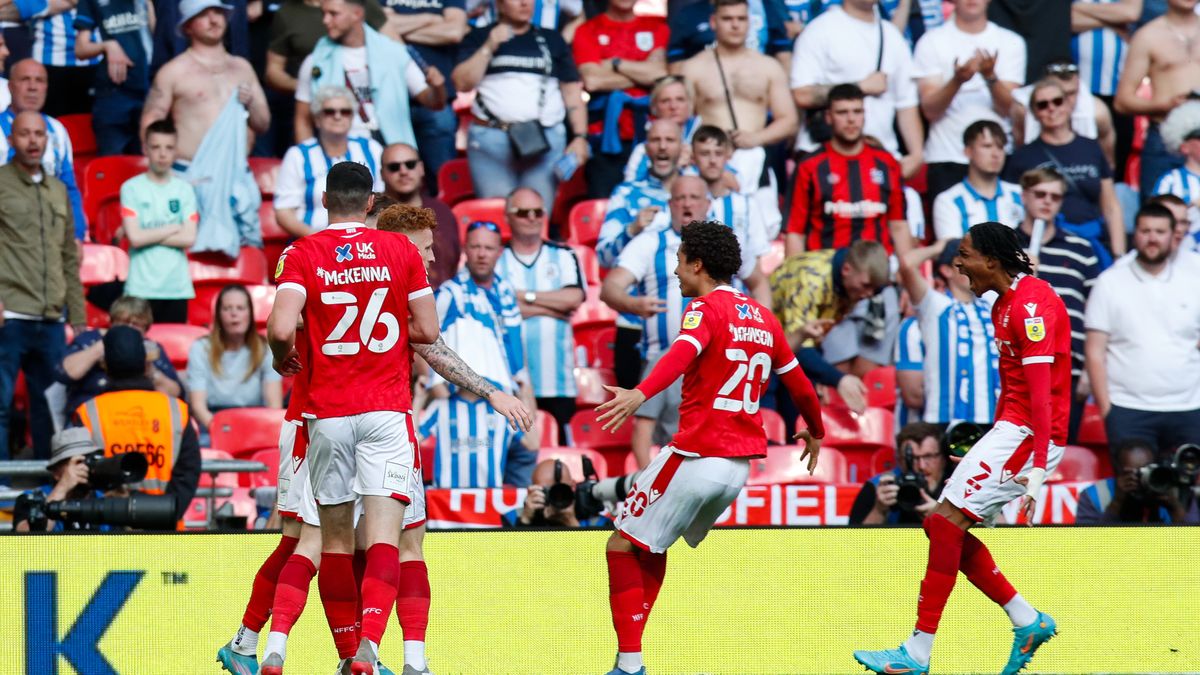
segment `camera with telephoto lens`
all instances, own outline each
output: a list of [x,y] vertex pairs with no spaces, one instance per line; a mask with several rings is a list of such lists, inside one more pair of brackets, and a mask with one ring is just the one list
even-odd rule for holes
[[[17,500],[17,510],[28,512],[31,531],[43,531],[49,519],[77,525],[104,525],[142,529],[173,529],[175,525],[175,513],[176,501],[174,495],[153,495],[137,493],[127,497],[71,499],[47,502],[44,493],[34,492],[22,494]],[[148,461],[143,454],[135,452],[105,457],[98,451],[84,456],[84,462],[88,469],[88,488],[102,492],[115,489],[123,485],[143,481],[148,470]]]
[[1200,470],[1200,446],[1193,444],[1186,444],[1179,447],[1170,462],[1148,464],[1137,471],[1139,490],[1147,494],[1164,495],[1174,488],[1185,488],[1193,485]]
[[605,510],[605,502],[620,503],[624,500],[636,474],[631,474],[600,480],[592,462],[587,456],[582,456],[584,480],[573,486],[562,481],[564,466],[561,460],[555,459],[554,483],[545,489],[547,505],[561,511],[574,505],[575,517],[581,521],[597,516]]
[[917,506],[923,502],[921,491],[926,485],[924,478],[913,470],[913,446],[916,444],[911,441],[906,441],[903,451],[904,463],[903,471],[897,480],[898,491],[897,496],[897,505],[900,510],[909,513],[915,512]]

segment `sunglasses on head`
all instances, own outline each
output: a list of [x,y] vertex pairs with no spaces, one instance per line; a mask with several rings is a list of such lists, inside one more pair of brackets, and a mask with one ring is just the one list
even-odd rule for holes
[[489,221],[475,221],[468,225],[467,230],[468,233],[478,229],[483,228],[488,230],[497,234],[501,234],[499,227],[496,223]]
[[328,117],[348,117],[352,116],[354,111],[350,108],[324,108],[320,111],[322,115]]
[[406,170],[413,171],[421,161],[418,159],[411,159],[409,160],[385,163],[385,169],[390,172],[398,172],[402,165]]
[[523,219],[542,218],[545,214],[545,210],[539,206],[535,208],[513,208],[508,211],[509,215],[514,215]]
[[1034,197],[1038,199],[1048,199],[1055,203],[1059,203],[1063,201],[1064,195],[1061,193],[1047,191],[1045,190],[1033,189],[1031,192]]
[[1051,106],[1056,107],[1061,107],[1065,101],[1065,97],[1061,96],[1037,101],[1033,104],[1037,110],[1042,111],[1049,109]]
[[1079,69],[1077,65],[1072,63],[1053,63],[1046,66],[1046,73],[1052,75],[1074,75],[1079,73]]

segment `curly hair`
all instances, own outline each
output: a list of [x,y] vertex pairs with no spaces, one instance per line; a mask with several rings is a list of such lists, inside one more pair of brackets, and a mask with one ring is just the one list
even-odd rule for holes
[[705,272],[715,281],[722,283],[729,283],[742,265],[740,247],[732,228],[718,221],[693,221],[682,228],[680,250],[688,261],[701,261]]
[[1030,259],[1022,247],[1013,228],[997,222],[984,222],[971,227],[968,232],[973,247],[982,255],[995,258],[1007,273],[1015,275],[1019,273],[1034,274]]
[[418,232],[424,229],[435,230],[437,225],[436,217],[431,209],[400,204],[395,204],[388,207],[379,214],[376,226],[378,230],[396,233],[409,233]]

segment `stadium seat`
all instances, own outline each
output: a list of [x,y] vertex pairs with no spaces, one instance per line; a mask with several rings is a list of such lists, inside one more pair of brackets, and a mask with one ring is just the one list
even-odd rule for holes
[[893,469],[896,465],[896,451],[892,448],[880,448],[872,455],[871,462],[871,472],[870,476],[860,477],[861,481]]
[[277,447],[284,413],[283,409],[276,409],[257,407],[224,409],[215,413],[209,428],[210,441],[212,448],[227,451],[237,458],[246,458],[259,450]]
[[560,446],[557,420],[545,410],[538,410],[535,419],[535,432],[539,438],[539,445],[543,448]]
[[1093,403],[1088,403],[1084,409],[1079,429],[1077,435],[1078,444],[1097,450],[1108,450],[1107,434],[1103,419],[1097,406]]
[[451,207],[474,196],[474,188],[469,169],[468,161],[464,158],[453,158],[442,165],[438,171],[437,182],[439,191],[438,198]]
[[262,249],[245,246],[240,249],[238,258],[232,261],[220,254],[211,253],[189,254],[189,271],[194,282],[201,281],[219,280],[227,283],[262,284],[268,282],[268,271],[266,258]]
[[89,112],[62,115],[57,118],[62,124],[66,130],[71,143],[73,158],[77,165],[83,158],[87,164],[96,156],[98,149],[92,123],[92,116]]
[[562,240],[567,237],[562,227],[569,227],[569,215],[574,206],[586,198],[588,190],[586,171],[576,171],[568,181],[559,184],[552,205],[550,205],[549,222],[559,225],[557,239]]
[[146,337],[161,344],[172,365],[178,370],[183,370],[187,368],[190,347],[195,340],[208,334],[208,329],[198,326],[186,324],[158,323],[152,325],[147,333]]
[[615,375],[612,369],[583,367],[575,367],[574,372],[577,387],[576,404],[578,408],[593,408],[612,397],[604,387],[604,385],[616,385]]
[[615,448],[625,451],[630,447],[633,425],[630,419],[614,433],[604,431],[596,421],[597,413],[593,410],[579,410],[572,418],[569,426],[571,430],[573,446],[596,449],[597,450]]
[[[213,474],[202,471],[198,485],[200,487],[238,487],[238,474],[230,472]],[[235,458],[226,451],[207,448],[201,448],[200,451],[202,460],[231,460]]]
[[[192,326],[210,327],[215,310],[215,302],[222,289],[231,282],[223,280],[194,281],[195,296],[188,304],[188,321]],[[256,327],[260,329],[265,329],[277,290],[276,286],[265,284],[251,284],[245,286],[250,295]]]
[[280,451],[277,443],[275,447],[260,449],[244,459],[263,463],[268,469],[263,472],[251,472],[237,474],[240,487],[256,488],[261,487],[278,487],[278,469],[280,465]]
[[123,280],[127,278],[129,266],[129,258],[126,252],[118,247],[97,243],[84,242],[83,247],[79,273],[81,282],[85,287],[116,280]]
[[490,198],[486,199],[471,199],[462,201],[452,207],[452,211],[458,225],[460,240],[465,247],[467,227],[474,221],[491,221],[498,225],[501,232],[502,240],[506,242],[511,238],[511,232],[506,219],[504,198]]
[[266,262],[269,280],[274,283],[277,262],[283,251],[293,238],[286,230],[279,226],[275,214],[272,201],[264,201],[260,207],[259,212],[260,223],[262,231],[264,244],[263,251]]
[[597,242],[604,219],[607,207],[607,199],[592,199],[579,202],[572,207],[569,215],[567,240],[569,244],[594,248]]
[[614,347],[616,332],[616,326],[610,322],[576,324],[573,328],[576,347],[576,362],[580,367],[610,369],[614,368]]
[[[90,224],[97,218],[100,204],[110,197],[119,195],[121,185],[127,180],[147,170],[147,159],[142,156],[117,156],[99,157],[88,163],[80,189],[82,194],[84,214]],[[99,240],[103,243],[110,242]]]
[[787,484],[794,483],[823,483],[832,484],[848,482],[846,458],[837,448],[822,447],[818,457],[818,462],[814,474],[810,475],[807,469],[807,459],[801,459],[806,447],[800,445],[788,445],[786,446],[768,446],[766,458],[751,460],[750,474],[746,484],[753,485]]
[[770,250],[760,258],[760,265],[765,275],[770,276],[783,262],[785,258],[785,246],[784,241],[777,239],[770,242]]
[[584,301],[571,316],[572,328],[585,324],[599,323],[606,325],[614,325],[618,314],[599,299],[599,288],[592,286],[587,289]]
[[871,407],[894,410],[897,398],[896,381],[896,372],[894,366],[884,366],[873,369],[864,376],[863,382],[867,389],[867,405]]
[[603,278],[603,272],[599,266],[597,257],[594,248],[588,246],[576,244],[569,244],[577,257],[586,286],[590,287],[595,286],[599,286]]
[[588,448],[564,447],[544,447],[538,452],[537,459],[538,464],[548,459],[558,459],[562,461],[565,468],[576,482],[582,481],[584,477],[582,458],[586,456],[590,459],[597,474],[600,479],[608,477],[607,462],[604,456],[595,450]]
[[281,159],[272,157],[248,157],[249,167],[259,188],[260,193],[263,198],[264,202],[269,202],[274,193],[276,183],[281,164]]
[[128,250],[129,246],[128,239],[123,236],[118,237],[118,232],[122,225],[122,218],[119,194],[114,194],[106,197],[98,204],[96,217],[89,219],[89,234],[92,241],[103,244],[109,244],[120,247],[124,250]]
[[1074,445],[1065,446],[1063,457],[1053,473],[1046,477],[1046,482],[1073,482],[1094,481],[1107,477],[1102,473],[1099,459],[1094,451],[1088,448]]
[[[869,407],[860,414],[856,414],[843,407],[830,405],[822,407],[822,417],[826,431],[825,445],[836,447],[844,456],[848,465],[848,478],[850,482],[860,482],[866,479],[872,468],[872,456],[881,448],[894,448],[893,432],[894,418],[891,410]],[[800,416],[797,420],[797,429],[808,428]]]
[[[624,466],[624,473],[629,474],[639,470],[635,454],[631,450],[626,456]],[[661,451],[661,446],[654,445],[650,447],[649,456],[652,461]]]
[[779,413],[774,410],[767,408],[760,408],[759,412],[761,413],[763,425],[769,443],[781,445],[787,444],[787,440],[786,425],[785,421]]

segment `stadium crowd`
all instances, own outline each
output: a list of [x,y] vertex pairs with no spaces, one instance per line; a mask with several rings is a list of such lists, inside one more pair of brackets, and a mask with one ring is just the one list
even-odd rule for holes
[[[85,0],[75,3],[15,4],[3,18],[0,209],[0,458],[49,459],[61,494],[80,487],[85,438],[50,454],[55,431],[89,423],[79,411],[114,385],[104,368],[110,327],[131,326],[145,338],[145,389],[184,400],[204,458],[258,458],[273,477],[279,450],[240,433],[232,411],[254,408],[276,435],[290,383],[273,370],[262,335],[286,245],[329,224],[322,197],[326,172],[340,160],[364,164],[375,178],[375,216],[394,203],[431,209],[436,220],[431,275],[444,340],[483,378],[540,410],[538,430],[524,437],[480,399],[419,366],[415,383],[427,482],[437,488],[533,487],[505,524],[584,521],[546,504],[550,486],[583,480],[581,456],[611,477],[644,468],[678,426],[680,382],[644,404],[627,434],[608,438],[593,421],[607,383],[630,387],[650,370],[679,332],[685,303],[674,268],[681,227],[693,220],[718,220],[734,230],[743,254],[735,285],[777,313],[804,371],[820,388],[831,434],[815,481],[863,484],[851,523],[920,522],[952,470],[943,433],[956,423],[991,424],[1000,385],[989,296],[977,297],[956,267],[959,240],[976,222],[997,221],[1015,229],[1041,276],[1063,298],[1071,320],[1074,396],[1067,456],[1052,482],[1096,481],[1080,496],[1078,522],[1200,522],[1193,491],[1147,487],[1142,467],[1172,465],[1177,447],[1200,442],[1200,100],[1200,15],[1197,0],[814,0],[468,0]],[[773,451],[786,452],[798,411],[774,381],[762,409]],[[800,481],[798,467],[767,458],[752,483]]]

